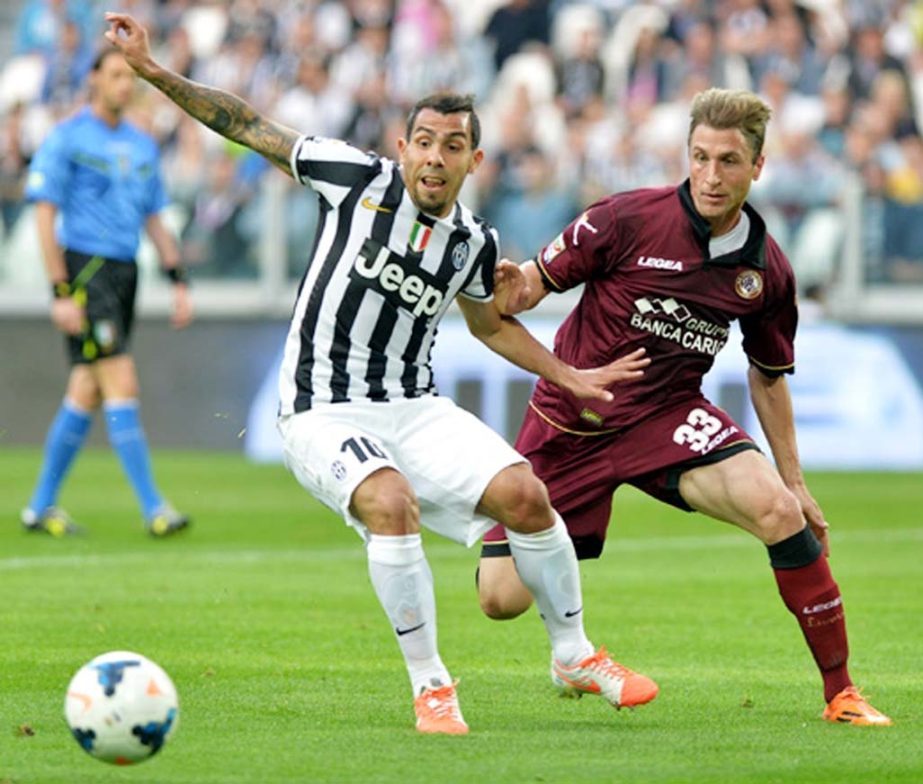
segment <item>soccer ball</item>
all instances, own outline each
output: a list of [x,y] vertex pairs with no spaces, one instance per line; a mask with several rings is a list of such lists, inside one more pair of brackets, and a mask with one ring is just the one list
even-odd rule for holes
[[75,740],[87,753],[100,760],[119,765],[127,765],[143,761],[159,751],[176,729],[178,718],[178,700],[175,687],[165,672],[155,663],[140,654],[124,651],[114,651],[99,655],[78,670],[68,686],[65,702],[65,716]]

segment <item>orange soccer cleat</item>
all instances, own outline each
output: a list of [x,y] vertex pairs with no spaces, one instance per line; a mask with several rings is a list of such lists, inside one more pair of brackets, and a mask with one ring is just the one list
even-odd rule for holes
[[828,721],[863,726],[889,726],[893,723],[891,719],[874,708],[863,698],[859,690],[853,686],[849,686],[838,693],[829,703],[823,713],[823,719]]
[[597,694],[604,697],[616,708],[633,707],[647,703],[654,699],[658,692],[658,685],[646,676],[636,673],[611,659],[604,647],[600,647],[594,654],[573,665],[565,665],[554,659],[552,665],[552,681],[561,691],[564,696],[581,697],[584,693]]
[[416,728],[419,732],[426,733],[460,735],[467,734],[469,729],[461,714],[454,683],[448,685],[426,689],[414,700],[414,709],[417,717]]

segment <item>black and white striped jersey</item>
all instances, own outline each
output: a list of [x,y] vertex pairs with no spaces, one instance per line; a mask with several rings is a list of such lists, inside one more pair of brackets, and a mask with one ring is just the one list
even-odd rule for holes
[[285,415],[310,409],[314,403],[415,397],[435,391],[430,357],[439,321],[457,294],[485,302],[492,298],[494,271],[499,252],[497,231],[460,204],[444,219],[420,212],[408,194],[397,163],[332,139],[301,137],[294,147],[291,164],[296,181],[316,190],[320,198],[320,216],[314,247],[298,292],[279,376],[280,413]]

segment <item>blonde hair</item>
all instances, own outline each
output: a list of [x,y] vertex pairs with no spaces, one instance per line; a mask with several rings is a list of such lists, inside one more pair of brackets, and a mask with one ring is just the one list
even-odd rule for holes
[[754,162],[760,156],[764,143],[767,125],[772,113],[771,108],[758,96],[750,91],[711,88],[697,94],[693,100],[690,112],[689,142],[696,127],[703,125],[718,129],[739,129],[752,150]]

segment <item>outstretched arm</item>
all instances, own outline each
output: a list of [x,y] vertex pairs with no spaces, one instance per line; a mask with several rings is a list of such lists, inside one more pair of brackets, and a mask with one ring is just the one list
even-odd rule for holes
[[191,81],[163,67],[155,61],[151,55],[147,32],[138,22],[129,15],[109,12],[105,16],[111,28],[104,35],[110,43],[121,51],[127,62],[140,77],[154,86],[190,115],[224,137],[244,145],[262,155],[281,170],[291,176],[290,159],[293,147],[300,135],[295,131],[263,117],[251,106],[236,95]]
[[515,318],[500,316],[494,302],[482,303],[459,296],[456,300],[466,320],[469,331],[489,348],[518,366],[541,377],[581,398],[611,401],[614,394],[607,388],[614,384],[635,380],[643,376],[643,370],[651,361],[644,356],[644,349],[639,349],[600,368],[578,369],[562,361],[544,346]]
[[748,368],[748,378],[751,400],[773,455],[778,470],[785,484],[797,497],[806,520],[823,546],[825,554],[829,554],[828,525],[819,506],[807,488],[802,471],[798,454],[791,397],[787,382],[784,376],[769,377],[752,365]]

